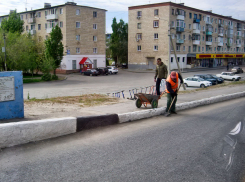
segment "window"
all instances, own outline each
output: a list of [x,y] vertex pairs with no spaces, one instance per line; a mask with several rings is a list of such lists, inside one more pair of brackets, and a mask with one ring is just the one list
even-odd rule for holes
[[26,19],[28,19],[28,14],[26,14]]
[[197,46],[195,45],[193,45],[193,52],[196,52],[197,48]]
[[181,57],[177,57],[178,62],[179,62],[180,58]]
[[23,15],[20,15],[21,20],[23,20]]
[[199,16],[200,22],[202,19],[202,15],[200,13]]
[[28,24],[26,27],[26,31],[28,31]]
[[155,20],[154,22],[153,20],[153,26],[154,28],[158,28],[159,26],[159,20]]
[[216,51],[216,47],[215,46],[214,51]]
[[200,46],[198,46],[198,52],[200,52],[201,48],[200,50]]
[[205,31],[205,26],[203,26],[203,31]]
[[185,57],[183,57],[182,60],[182,62],[185,62]]
[[93,24],[93,29],[97,29],[97,24]]
[[213,17],[211,20],[211,23],[213,23]]
[[159,14],[158,15],[159,12],[158,11],[160,10],[156,9],[154,11],[154,16],[158,16]]
[[60,28],[64,27],[63,26],[63,21],[60,21]]
[[77,9],[76,11],[76,15],[80,15],[80,9]]
[[215,33],[217,33],[217,28],[215,28]]
[[72,60],[72,68],[73,70],[76,69],[76,60]]
[[60,14],[63,14],[63,8],[60,8]]
[[205,21],[205,16],[203,16],[203,21]]
[[197,14],[194,14],[194,19],[197,19]]
[[191,35],[189,35],[189,40],[191,40]]
[[76,28],[80,28],[80,22],[76,22]]
[[93,36],[93,41],[96,42],[97,40],[97,36]]
[[45,31],[47,28],[47,23],[45,23]]
[[185,51],[185,46],[183,46],[183,51]]
[[176,51],[180,51],[180,45],[177,45],[176,47]]
[[205,41],[204,35],[202,40]]
[[35,30],[35,25],[31,25],[31,30]]
[[192,13],[189,13],[189,18],[192,19]]
[[173,62],[173,57],[171,57],[171,62]]
[[76,40],[79,41],[80,41],[80,35],[76,35]]
[[217,19],[215,19],[215,23],[217,24]]
[[95,11],[93,11],[93,16],[94,18],[97,17],[97,12]]
[[141,23],[137,23],[137,28],[140,29],[141,29]]
[[45,18],[48,14],[48,11],[45,11]]
[[158,33],[154,33],[154,39],[158,39]]
[[175,22],[173,21],[171,21],[171,27],[175,27]]
[[191,46],[188,47],[188,51],[190,54],[191,50]]
[[183,34],[183,40],[185,40],[185,34]]
[[41,30],[41,24],[38,24],[38,30]]
[[80,53],[80,48],[76,48],[76,53]]
[[158,51],[158,45],[154,45],[154,51]]
[[137,36],[137,40],[142,40],[142,33],[138,33]]
[[93,53],[97,53],[97,48],[93,48]]
[[202,52],[204,52],[204,47],[202,47]]
[[141,51],[141,45],[138,45],[137,47],[137,51]]
[[172,9],[172,15],[174,15],[174,9]]
[[46,41],[48,39],[48,35],[46,35],[45,37]]
[[38,12],[37,14],[37,18],[38,16],[40,19],[41,15],[41,12]]
[[137,13],[137,17],[141,17],[142,15],[142,11],[138,11]]
[[189,24],[189,28],[191,31],[191,24]]

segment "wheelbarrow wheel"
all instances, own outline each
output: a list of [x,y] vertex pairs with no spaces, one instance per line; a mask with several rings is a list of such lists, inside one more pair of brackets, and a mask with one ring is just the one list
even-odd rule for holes
[[137,99],[136,102],[136,107],[139,108],[141,107],[142,103],[143,102],[139,99]]
[[154,99],[153,99],[151,103],[152,108],[157,108],[158,106],[158,100]]

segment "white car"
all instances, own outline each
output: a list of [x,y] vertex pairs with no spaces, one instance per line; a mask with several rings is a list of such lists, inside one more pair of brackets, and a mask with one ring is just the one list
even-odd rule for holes
[[209,81],[207,81],[201,78],[197,77],[187,77],[189,78],[185,78],[184,81],[185,86],[187,87],[191,86],[189,87],[193,86],[194,87],[199,87],[204,88],[212,85],[213,84]]
[[238,80],[238,81],[242,78],[240,76],[236,76],[233,72],[222,72],[221,74],[217,74],[216,76],[222,78],[226,80],[232,80],[233,81]]
[[107,66],[109,74],[117,74],[118,73],[118,69],[114,66]]

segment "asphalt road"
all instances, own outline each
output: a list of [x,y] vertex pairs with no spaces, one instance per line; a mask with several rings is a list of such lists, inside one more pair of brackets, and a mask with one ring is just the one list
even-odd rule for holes
[[[103,94],[116,92],[120,91],[125,90],[125,97],[130,97],[128,89],[129,90],[137,88],[155,85],[154,78],[154,73],[140,73],[130,72],[126,70],[122,70],[120,69],[118,75],[98,76],[94,76],[92,77],[88,76],[84,76],[78,73],[74,74],[67,75],[67,80],[55,82],[51,82],[24,84],[24,99],[27,99],[28,93],[30,98],[48,98],[60,96],[78,96],[84,94],[99,93]],[[226,70],[207,70],[209,71],[191,72],[183,73],[184,78],[200,73],[204,74],[208,73],[212,74],[216,74],[220,73]],[[238,74],[245,78],[245,73],[241,74]],[[195,88],[188,87],[187,90],[193,89],[197,89]]]
[[[3,149],[0,153],[0,181],[7,182],[44,182],[50,182],[57,181],[61,182],[74,181],[130,181],[134,182],[139,181],[160,181],[181,182],[185,181],[194,182],[231,182],[244,180],[244,170],[245,158],[244,149],[245,137],[238,140],[231,136],[227,135],[239,122],[245,120],[245,98],[234,100],[183,111],[169,117],[161,116],[143,120],[96,129],[54,139]],[[230,140],[223,140],[226,136]]]

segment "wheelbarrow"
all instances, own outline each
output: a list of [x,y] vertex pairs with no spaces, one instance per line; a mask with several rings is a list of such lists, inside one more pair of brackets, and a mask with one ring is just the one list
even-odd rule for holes
[[158,106],[158,101],[160,98],[160,96],[156,95],[142,93],[139,93],[135,94],[135,95],[137,99],[136,98],[136,103],[135,103],[137,108],[139,108],[143,105],[142,104],[146,107],[147,107],[147,104],[151,104],[152,109],[153,108],[157,108]]

